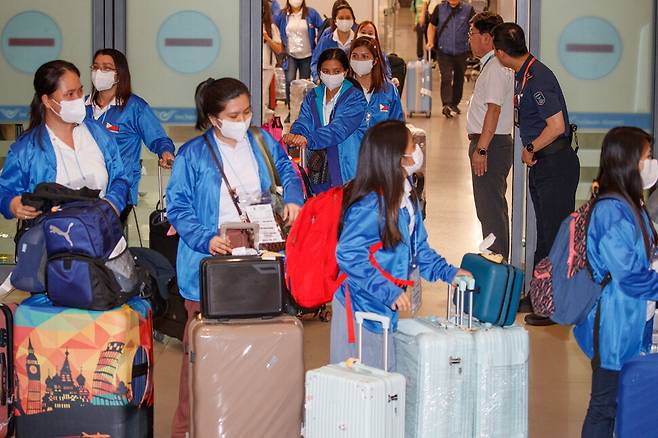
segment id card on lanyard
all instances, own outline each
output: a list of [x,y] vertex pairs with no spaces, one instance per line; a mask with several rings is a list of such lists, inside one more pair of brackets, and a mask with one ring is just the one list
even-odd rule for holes
[[523,96],[523,92],[527,84],[527,80],[533,76],[529,74],[529,70],[536,60],[537,59],[533,57],[529,62],[525,70],[522,81],[520,89],[516,90],[515,86],[514,105],[514,125],[518,127],[520,123],[519,112],[521,101]]
[[422,287],[420,269],[417,259],[417,231],[415,227],[410,237],[411,251],[411,259],[409,280],[413,282],[413,286],[409,286],[406,290],[410,291],[411,299],[411,311],[414,316],[419,311],[422,305]]

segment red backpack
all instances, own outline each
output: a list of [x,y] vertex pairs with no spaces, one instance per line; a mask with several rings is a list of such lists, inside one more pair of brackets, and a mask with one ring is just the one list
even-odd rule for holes
[[308,200],[295,221],[288,236],[286,246],[286,281],[289,289],[297,304],[305,308],[316,308],[331,301],[335,292],[347,276],[343,273],[339,275],[339,270],[336,259],[336,249],[338,241],[338,231],[342,209],[343,187],[335,187]]

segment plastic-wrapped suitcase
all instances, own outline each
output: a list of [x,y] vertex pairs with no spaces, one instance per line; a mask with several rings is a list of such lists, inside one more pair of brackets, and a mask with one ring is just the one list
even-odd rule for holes
[[189,346],[190,374],[191,437],[272,438],[300,437],[304,397],[303,328],[299,319],[286,315],[268,319],[248,319],[221,321],[198,318],[189,323],[190,342]]
[[285,72],[282,67],[275,67],[274,72],[274,76],[275,90],[276,100],[286,100],[286,83]]
[[[447,319],[432,317],[399,320],[398,331],[395,335],[397,369],[407,378],[407,427],[405,437],[409,438],[526,437],[528,432],[527,418],[528,400],[527,386],[528,334],[522,327],[509,327],[503,328],[471,321],[463,328],[465,318],[463,311],[453,317],[450,306]],[[465,283],[460,288],[457,301],[464,302]]]
[[1,374],[0,415],[0,438],[9,437],[13,435],[14,426],[13,413],[13,403],[14,381],[13,377],[14,373],[13,334],[13,313],[16,306],[12,305],[0,304],[0,370]]
[[658,410],[658,393],[655,389],[654,383],[658,377],[658,354],[650,354],[629,360],[624,364],[620,374],[617,398],[617,409],[615,426],[617,438],[658,438],[658,429],[656,425],[656,417]]
[[[412,175],[412,183],[420,199],[422,213],[424,219],[426,216],[426,207],[427,199],[425,191],[426,183],[426,165],[427,159],[424,159],[420,170]],[[411,131],[413,143],[419,145],[424,155],[426,158],[426,150],[427,140],[426,131],[420,128],[415,127],[413,124],[408,123],[407,128]]]
[[420,61],[411,61],[407,63],[406,88],[406,97],[407,115],[411,118],[416,114],[423,113],[427,118],[431,118],[432,96],[432,69],[428,51],[427,59]]
[[311,81],[307,79],[296,79],[290,82],[290,124],[294,123],[299,116],[301,106],[306,95],[309,91],[315,88],[315,84]]
[[[405,424],[405,380],[402,374],[387,372],[389,318],[372,313],[356,312],[355,317],[359,326],[359,360],[351,360],[341,364],[332,364],[306,372],[305,428],[305,438],[394,438],[403,437]],[[385,369],[381,370],[364,365],[360,363],[362,347],[361,343],[364,318],[379,321],[384,328],[384,351]]]
[[147,301],[135,297],[126,304],[107,311],[93,311],[53,306],[45,295],[35,295],[20,304],[14,314],[14,347],[16,386],[14,408],[17,437],[76,436],[153,437],[153,354],[151,309]]

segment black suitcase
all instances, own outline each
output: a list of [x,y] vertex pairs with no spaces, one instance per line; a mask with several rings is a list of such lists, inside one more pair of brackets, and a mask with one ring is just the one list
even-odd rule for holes
[[201,313],[204,318],[215,319],[247,318],[252,317],[275,316],[284,312],[285,281],[284,276],[283,259],[279,257],[274,260],[265,260],[258,256],[217,256],[203,259],[200,266],[201,308]]
[[407,69],[406,62],[400,57],[396,53],[391,53],[387,56],[391,67],[392,78],[397,78],[399,82],[399,86],[397,87],[400,97],[403,91],[406,78]]

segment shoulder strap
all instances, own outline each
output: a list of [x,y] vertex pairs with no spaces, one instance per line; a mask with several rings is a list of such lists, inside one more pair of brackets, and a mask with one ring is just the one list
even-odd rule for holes
[[222,166],[214,149],[212,145],[208,139],[206,134],[203,134],[204,141],[206,145],[210,151],[213,158],[220,172],[221,176],[223,180],[226,185],[227,189],[237,211],[239,216],[242,218],[244,217],[243,213],[239,205],[239,199],[236,192],[231,186],[227,178]]
[[[457,12],[457,8],[453,8],[450,14],[439,30],[436,36],[436,40],[438,41],[445,30],[447,26],[454,16],[456,16]],[[440,10],[441,4],[440,4],[436,6],[437,19],[437,23],[438,23],[440,14]]]
[[276,188],[282,185],[278,172],[274,164],[274,161],[269,149],[266,144],[262,132],[258,127],[253,126],[248,129],[252,134],[255,141],[259,149],[265,160],[271,183],[270,190],[272,193],[276,192]]

